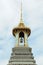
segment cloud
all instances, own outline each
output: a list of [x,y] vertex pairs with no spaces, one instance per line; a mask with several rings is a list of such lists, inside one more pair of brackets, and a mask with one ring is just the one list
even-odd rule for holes
[[1,61],[0,60],[0,65],[7,65],[7,63],[8,63],[6,59]]
[[[21,0],[0,0],[0,62],[1,60],[0,65],[6,65],[8,60],[10,56],[12,47],[16,46],[15,45],[14,42],[15,44],[15,39],[12,34],[12,29],[17,26],[20,21],[19,22],[20,16],[20,4]],[[43,61],[43,0],[23,0],[23,18],[25,25],[31,28],[31,34],[29,38],[28,39],[29,46],[32,47],[34,56],[36,59],[36,61],[38,65],[42,65],[43,63],[42,59]]]
[[43,55],[41,56],[39,56],[35,59],[37,59],[37,64],[39,65],[43,65]]

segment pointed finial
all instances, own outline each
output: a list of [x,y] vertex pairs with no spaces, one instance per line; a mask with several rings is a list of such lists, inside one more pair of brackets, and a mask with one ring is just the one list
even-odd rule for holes
[[20,18],[20,22],[22,22],[23,24],[22,13],[22,0],[21,1],[21,11]]

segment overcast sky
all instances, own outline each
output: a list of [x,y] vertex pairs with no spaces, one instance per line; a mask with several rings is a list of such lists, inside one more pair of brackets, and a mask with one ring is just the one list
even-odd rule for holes
[[[20,8],[21,0],[0,0],[0,65],[7,65],[10,58],[11,52],[12,54],[12,49],[15,45],[15,39],[13,35],[12,34],[12,29],[18,25],[20,21],[19,22],[20,18]],[[32,51],[35,58],[34,59],[36,60],[36,64],[39,65],[43,65],[43,0],[23,0],[23,8],[22,6],[23,12],[23,16],[24,24],[29,27],[30,27],[31,31],[31,34],[29,38],[28,39],[29,46],[32,48]]]

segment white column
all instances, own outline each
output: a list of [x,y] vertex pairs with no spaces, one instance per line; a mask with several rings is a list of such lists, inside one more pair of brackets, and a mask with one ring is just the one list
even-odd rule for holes
[[28,37],[26,33],[25,34],[25,46],[28,46]]
[[16,46],[18,46],[19,36],[18,32],[16,35]]

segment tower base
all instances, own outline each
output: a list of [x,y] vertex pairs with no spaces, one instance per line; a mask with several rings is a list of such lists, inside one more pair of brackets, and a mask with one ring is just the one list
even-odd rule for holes
[[12,48],[12,51],[11,56],[9,62],[9,64],[7,65],[36,65],[36,63],[34,59],[33,53],[32,52],[32,48],[28,47],[16,47]]

